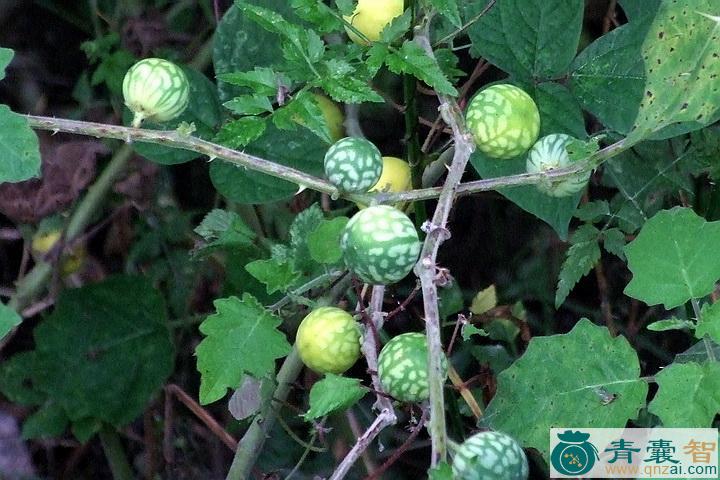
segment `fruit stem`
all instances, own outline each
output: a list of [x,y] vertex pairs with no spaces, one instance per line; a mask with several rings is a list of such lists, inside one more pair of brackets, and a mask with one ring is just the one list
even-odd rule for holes
[[146,117],[144,113],[142,112],[135,112],[134,115],[131,125],[132,128],[139,128]]

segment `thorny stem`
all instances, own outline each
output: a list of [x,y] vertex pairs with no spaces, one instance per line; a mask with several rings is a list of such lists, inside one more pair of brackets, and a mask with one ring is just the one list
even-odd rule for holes
[[[340,480],[347,474],[352,466],[360,457],[377,435],[385,428],[396,423],[397,419],[391,400],[383,394],[383,390],[377,373],[377,350],[376,337],[372,331],[366,331],[363,340],[362,351],[365,357],[371,377],[373,389],[378,393],[374,407],[380,410],[380,414],[371,425],[357,441],[353,447],[344,458],[333,474],[330,480]],[[373,286],[369,308],[370,312],[371,329],[378,331],[384,323],[384,316],[382,309],[385,288],[382,284]]]
[[382,410],[370,426],[357,441],[330,478],[330,480],[340,480],[345,477],[354,463],[358,460],[362,453],[368,448],[370,444],[384,428],[393,424],[397,421],[394,411]]
[[[454,157],[440,195],[415,271],[421,282],[425,315],[426,332],[428,344],[428,378],[430,397],[430,409],[429,430],[431,438],[431,467],[435,467],[438,463],[445,461],[447,457],[447,436],[443,390],[444,378],[441,360],[444,354],[441,341],[440,320],[437,289],[435,282],[437,252],[441,243],[449,237],[446,227],[450,211],[465,168],[474,149],[474,145],[465,127],[461,111],[453,98],[443,95],[438,95],[440,103],[439,109],[446,123],[452,129],[455,145]],[[430,58],[435,58],[429,39],[429,30],[430,18],[415,30],[415,40],[425,51]]]
[[[47,117],[27,115],[28,122],[33,128],[55,132],[64,132],[101,138],[112,138],[127,141],[140,141],[193,151],[199,154],[208,156],[212,159],[218,158],[248,169],[254,170],[301,185],[320,192],[338,196],[359,203],[369,205],[378,203],[391,204],[407,201],[431,200],[439,197],[444,189],[440,187],[416,189],[404,192],[381,192],[370,194],[340,194],[334,186],[327,181],[290,167],[257,157],[175,131],[163,131],[131,128],[120,126]],[[633,144],[624,139],[593,154],[585,160],[568,167],[540,173],[526,173],[468,182],[456,187],[456,196],[460,196],[503,188],[536,184],[551,181],[557,181],[597,167],[606,160],[615,156],[631,147]]]

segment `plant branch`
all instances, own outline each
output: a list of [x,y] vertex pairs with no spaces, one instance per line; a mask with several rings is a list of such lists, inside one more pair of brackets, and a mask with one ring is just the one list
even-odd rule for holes
[[243,152],[238,151],[195,137],[174,131],[165,131],[144,129],[96,123],[27,115],[26,117],[31,127],[57,132],[63,132],[128,141],[135,141],[156,144],[189,150],[206,155],[212,160],[219,158],[242,167],[249,168],[279,178],[287,180],[308,188],[333,195],[338,195],[338,190],[327,181],[293,168],[275,163]]
[[380,414],[365,432],[358,439],[356,443],[344,458],[331,477],[331,480],[339,480],[343,478],[354,464],[366,450],[377,435],[385,428],[396,423],[397,419],[391,400],[383,394],[383,390],[377,372],[377,347],[375,332],[382,328],[384,321],[384,316],[382,309],[385,288],[382,284],[373,286],[369,308],[371,324],[363,339],[362,351],[366,359],[371,378],[373,388],[376,393],[376,401],[373,407],[380,410]]
[[350,469],[381,431],[388,426],[393,425],[396,421],[396,416],[394,411],[382,410],[370,426],[359,439],[331,476],[329,480],[341,480],[346,476]]
[[99,435],[104,452],[110,466],[112,474],[114,480],[132,480],[134,477],[118,435],[118,433],[109,426],[105,426],[100,430]]
[[[437,289],[435,282],[437,253],[440,245],[450,236],[446,227],[452,205],[465,168],[474,149],[472,138],[465,128],[462,112],[454,99],[444,95],[438,95],[440,103],[439,109],[445,122],[452,128],[455,146],[454,157],[444,184],[431,222],[426,228],[427,234],[415,272],[420,279],[423,296],[426,330],[428,345],[428,377],[430,397],[430,411],[429,428],[432,449],[431,458],[431,468],[447,459],[447,436],[443,390],[445,380],[441,360],[444,354],[441,341],[440,320]],[[422,26],[415,30],[415,40],[425,51],[430,58],[435,58],[429,38],[429,29],[430,19],[427,18]]]
[[290,354],[285,359],[276,377],[277,385],[273,393],[261,399],[261,410],[256,416],[240,442],[229,471],[225,480],[243,480],[250,478],[250,474],[256,460],[275,421],[275,412],[280,405],[287,397],[291,389],[291,385],[299,375],[303,365],[295,346]]
[[[360,204],[391,204],[407,201],[418,201],[439,198],[443,189],[439,187],[417,189],[403,192],[383,192],[360,194],[340,194],[334,186],[325,180],[312,176],[302,171],[190,136],[180,134],[175,131],[159,131],[47,117],[27,116],[30,125],[35,128],[55,132],[64,132],[103,138],[112,138],[127,141],[140,141],[189,150],[233,163],[239,166],[262,172],[306,187],[317,191],[344,198]],[[595,153],[585,160],[568,167],[537,173],[526,173],[469,182],[456,186],[456,196],[466,195],[503,188],[536,184],[550,180],[555,181],[595,168],[606,160],[630,148],[631,144],[624,139]]]

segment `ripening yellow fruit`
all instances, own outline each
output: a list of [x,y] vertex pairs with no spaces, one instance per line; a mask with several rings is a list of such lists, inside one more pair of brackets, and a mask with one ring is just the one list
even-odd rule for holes
[[[60,239],[62,234],[61,230],[51,230],[49,231],[35,234],[32,239],[31,244],[31,251],[37,260],[48,253]],[[70,275],[78,271],[84,262],[87,253],[83,247],[75,247],[72,252],[64,254],[60,266],[60,271],[63,276]]]
[[325,96],[320,94],[313,94],[314,97],[319,106],[322,111],[329,128],[331,138],[333,141],[337,141],[345,136],[344,127],[344,116],[337,104]]
[[[359,0],[357,5],[352,15],[343,18],[372,42],[376,41],[380,39],[380,34],[385,27],[396,17],[400,16],[403,12],[404,8],[404,0]],[[357,44],[362,45],[367,45],[366,41],[358,36],[355,32],[346,27],[346,30],[351,40]]]
[[[368,192],[402,192],[412,190],[412,184],[411,169],[408,163],[398,157],[382,156],[383,164],[383,169],[380,178],[377,182]],[[406,202],[400,202],[394,206],[402,211]],[[366,208],[367,205],[357,204],[359,208]]]

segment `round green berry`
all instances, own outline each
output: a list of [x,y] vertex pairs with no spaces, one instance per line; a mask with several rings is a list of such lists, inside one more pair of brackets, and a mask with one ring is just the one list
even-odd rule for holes
[[166,122],[179,116],[186,109],[189,99],[189,82],[187,76],[179,66],[167,60],[156,58],[148,58],[138,62],[131,67],[126,74],[123,81],[123,93],[125,104],[134,114],[133,126],[137,127],[145,119],[158,122]]
[[523,450],[516,440],[502,432],[485,431],[474,435],[463,442],[455,453],[452,467],[454,480],[527,480],[529,473],[529,468],[527,459]]
[[[426,336],[420,333],[412,332],[399,335],[391,339],[383,348],[378,358],[378,375],[385,392],[400,401],[409,402],[420,402],[429,399],[428,370],[428,350]],[[447,375],[447,362],[444,355],[442,359],[443,376]]]
[[[539,173],[570,166],[573,162],[565,147],[574,139],[570,136],[563,134],[550,134],[537,141],[528,154],[526,165],[527,173]],[[546,180],[537,184],[537,188],[545,194],[556,197],[563,197],[572,195],[584,189],[589,179],[590,173],[589,171],[555,181]]]
[[482,90],[475,95],[467,107],[466,116],[467,125],[474,138],[478,149],[490,157],[501,159],[507,159],[519,156],[527,151],[533,144],[538,137],[540,125],[540,118],[538,109],[532,98],[523,90],[513,85],[507,84],[496,84]]
[[358,212],[348,222],[341,237],[341,247],[345,263],[349,269],[363,281],[370,284],[390,284],[399,281],[409,273],[417,261],[421,246],[416,229],[411,220],[402,212],[394,207],[381,205],[369,207]]
[[301,359],[306,366],[318,373],[343,373],[355,363],[360,355],[361,337],[359,327],[352,316],[347,312],[341,309],[333,307],[322,307],[314,310],[303,319],[297,331],[296,344]]
[[329,181],[341,191],[358,193],[367,191],[376,184],[382,174],[383,162],[381,153],[374,144],[364,138],[346,137],[333,144],[327,152],[324,159],[325,174]]

